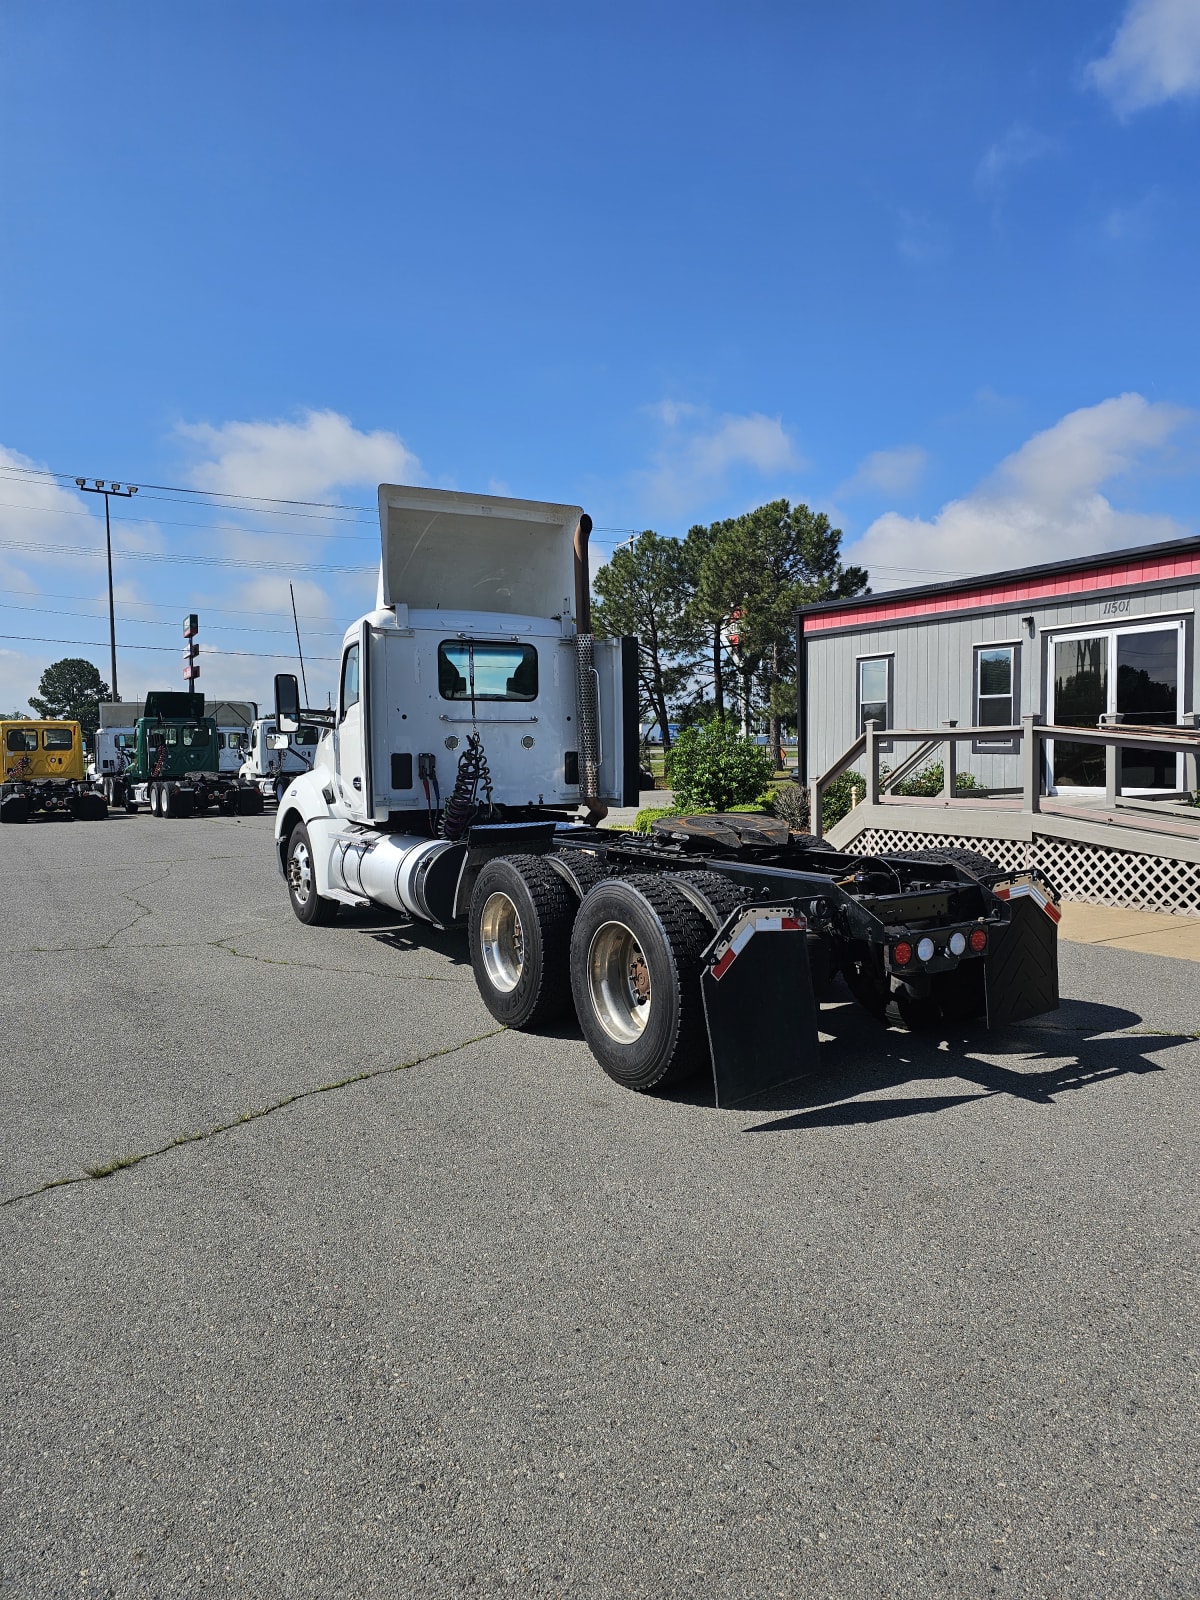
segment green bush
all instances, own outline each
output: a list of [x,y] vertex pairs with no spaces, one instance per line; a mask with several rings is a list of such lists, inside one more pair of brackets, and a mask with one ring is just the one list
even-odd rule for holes
[[718,811],[728,811],[739,805],[754,805],[761,801],[775,773],[768,750],[741,736],[728,721],[686,727],[681,730],[667,757],[667,772],[677,804],[682,811],[693,812],[709,808]]
[[[894,793],[907,796],[935,796],[941,794],[944,782],[944,768],[941,762],[935,762],[906,778],[896,785]],[[970,772],[959,772],[956,776],[956,790],[969,790],[978,787],[976,780]],[[881,777],[889,770],[881,764]]]

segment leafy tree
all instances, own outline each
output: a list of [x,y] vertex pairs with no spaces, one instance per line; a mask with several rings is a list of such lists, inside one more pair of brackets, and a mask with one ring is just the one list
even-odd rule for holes
[[727,718],[704,725],[682,728],[668,758],[667,769],[677,804],[684,810],[711,807],[718,811],[729,810],[733,806],[754,803],[763,797],[775,771],[767,751],[741,735]]
[[592,612],[596,635],[608,637],[635,635],[639,642],[639,672],[642,706],[662,729],[664,751],[670,748],[669,701],[685,684],[690,674],[686,612],[690,591],[688,568],[682,544],[648,529],[637,535],[630,545],[617,549],[609,562],[597,572],[593,587],[598,598]]
[[844,567],[840,559],[841,530],[832,528],[825,513],[813,513],[807,505],[778,500],[711,528],[709,546],[701,561],[697,589],[697,604],[709,618],[723,617],[726,629],[736,617],[738,642],[733,654],[741,685],[743,728],[748,729],[755,686],[760,684],[769,720],[769,746],[776,762],[781,762],[781,720],[784,712],[776,689],[795,673],[794,612],[799,606],[819,600],[857,594],[867,589],[868,573],[860,567]]
[[709,714],[722,719],[725,715],[726,649],[723,635],[730,620],[725,597],[715,587],[702,582],[706,562],[710,560],[718,536],[729,524],[720,521],[709,526],[693,525],[683,543],[691,594],[688,602],[686,625],[703,665],[696,663],[701,699],[684,713],[689,721],[707,720],[702,707],[703,684],[711,680],[712,698]]
[[109,688],[93,663],[81,658],[64,658],[45,669],[40,680],[38,696],[31,696],[29,702],[40,718],[77,720],[90,742],[99,724],[99,703],[109,699]]

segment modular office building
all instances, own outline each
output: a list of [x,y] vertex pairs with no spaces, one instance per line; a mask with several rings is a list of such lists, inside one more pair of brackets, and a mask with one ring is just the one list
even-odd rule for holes
[[[1200,697],[1195,631],[1200,613],[1200,537],[997,574],[820,603],[799,612],[800,777],[818,777],[838,760],[873,718],[885,728],[935,730],[949,721],[983,730],[1015,727],[1028,714],[1054,726],[1097,728],[1102,717],[1118,715],[1125,725],[1191,725]],[[1104,747],[1057,739],[1046,742],[1045,792],[1104,796]],[[1181,792],[1196,781],[1188,758],[1168,751],[1128,749],[1121,752],[1120,784],[1126,794],[1161,795]],[[959,747],[959,768],[990,789],[1020,787],[1019,742],[982,733]],[[897,742],[893,765],[915,747]]]

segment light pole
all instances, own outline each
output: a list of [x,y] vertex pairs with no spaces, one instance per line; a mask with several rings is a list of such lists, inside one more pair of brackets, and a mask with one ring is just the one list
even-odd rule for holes
[[120,483],[95,479],[89,484],[85,478],[76,478],[77,487],[82,491],[103,494],[105,502],[106,538],[108,576],[108,593],[110,621],[111,679],[111,694],[114,702],[119,700],[115,635],[115,619],[109,501],[111,494],[126,498],[138,493],[138,486],[128,484],[123,487]]

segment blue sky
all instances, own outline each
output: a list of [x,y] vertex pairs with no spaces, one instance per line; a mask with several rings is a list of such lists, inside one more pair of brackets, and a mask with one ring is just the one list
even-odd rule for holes
[[[201,612],[204,689],[266,700],[290,624],[286,583],[293,578],[310,656],[332,655],[342,628],[373,598],[373,513],[283,515],[259,496],[369,507],[380,478],[583,503],[607,549],[630,528],[673,534],[783,494],[829,511],[878,588],[1195,532],[1200,434],[1200,0],[855,4],[468,4],[144,3],[0,0],[0,634],[98,641],[100,648],[0,637],[0,710],[22,705],[48,661],[83,653],[108,670],[101,503],[69,488],[75,473],[143,484],[136,501],[115,507],[121,691],[178,683],[179,617]],[[310,688],[333,681],[314,659]]]

